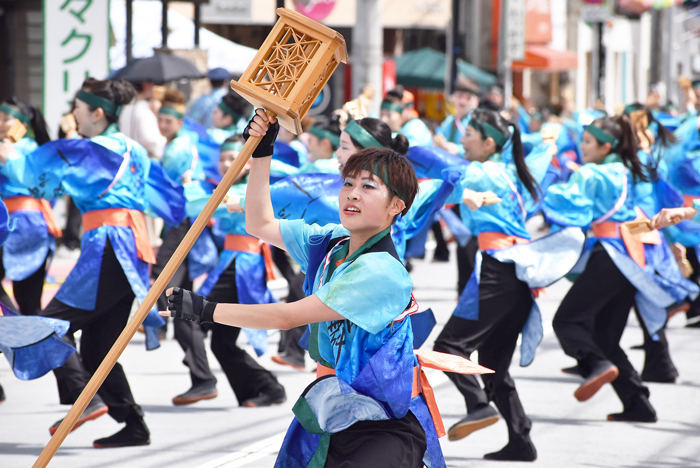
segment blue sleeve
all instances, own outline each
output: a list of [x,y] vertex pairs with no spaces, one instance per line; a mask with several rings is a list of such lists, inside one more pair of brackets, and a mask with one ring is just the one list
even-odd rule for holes
[[386,252],[363,254],[348,266],[337,279],[333,279],[315,292],[316,296],[327,306],[369,333],[376,334],[385,328],[405,310],[410,300],[413,283],[404,266]]
[[700,199],[694,199],[692,203],[692,207],[697,210],[698,210],[698,213],[697,213],[693,216],[692,221],[700,224]]
[[543,209],[547,217],[557,224],[568,226],[586,227],[593,221],[594,200],[596,196],[597,184],[593,173],[588,167],[584,166],[573,174],[567,183],[553,184],[548,188],[543,201]]
[[316,224],[309,225],[303,220],[286,220],[282,219],[280,222],[280,230],[285,250],[289,253],[293,260],[299,264],[303,272],[306,273],[309,259],[309,238],[315,235],[319,235],[323,236],[329,232],[333,231],[341,226],[330,224],[322,227]]
[[401,128],[399,132],[407,137],[410,146],[432,146],[432,134],[424,122],[419,119],[412,119]]
[[174,139],[166,148],[161,161],[162,168],[173,181],[182,181],[188,171],[192,170],[194,157],[192,149],[192,144],[189,138],[180,136]]

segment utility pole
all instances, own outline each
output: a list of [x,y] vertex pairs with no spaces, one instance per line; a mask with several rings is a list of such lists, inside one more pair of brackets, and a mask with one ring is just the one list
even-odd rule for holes
[[451,94],[454,90],[454,85],[458,74],[457,65],[457,61],[462,52],[461,43],[459,35],[460,13],[462,0],[452,0],[452,18],[450,24],[450,30],[447,43],[448,54],[447,59],[447,72],[446,95]]
[[133,61],[133,0],[126,0],[126,63],[128,64]]
[[353,28],[351,61],[352,67],[352,97],[357,97],[368,83],[374,88],[374,95],[369,111],[377,116],[382,98],[383,29],[381,20],[383,7],[383,0],[356,0],[356,21]]

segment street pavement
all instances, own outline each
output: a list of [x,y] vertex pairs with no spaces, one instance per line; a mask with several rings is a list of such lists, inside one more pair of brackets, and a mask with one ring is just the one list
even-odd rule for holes
[[[607,386],[586,403],[578,403],[572,395],[580,381],[559,371],[575,363],[562,352],[551,328],[551,321],[559,302],[570,286],[566,279],[548,288],[546,297],[538,299],[544,319],[545,335],[533,364],[526,368],[518,367],[519,353],[514,356],[511,370],[525,408],[533,423],[532,437],[539,454],[538,460],[529,466],[547,468],[578,467],[671,468],[700,467],[700,330],[683,328],[686,319],[680,314],[670,320],[668,332],[673,357],[681,376],[676,384],[650,384],[651,400],[660,417],[657,424],[630,424],[605,421],[607,413],[620,412],[622,407],[611,387]],[[136,336],[121,358],[136,399],[145,411],[152,442],[150,446],[118,449],[93,449],[92,440],[113,434],[121,427],[108,416],[87,423],[69,435],[49,466],[54,468],[123,467],[212,468],[272,467],[285,430],[292,418],[291,409],[297,397],[313,379],[311,364],[307,359],[307,373],[272,363],[269,358],[275,353],[278,334],[270,336],[270,350],[258,360],[277,375],[287,390],[288,402],[275,407],[254,409],[240,408],[215,358],[210,354],[210,364],[218,380],[219,398],[184,407],[172,406],[171,398],[189,388],[188,372],[181,362],[183,353],[174,339],[165,340],[159,350],[146,352],[142,335]],[[50,375],[28,382],[16,380],[4,358],[0,362],[0,380],[8,399],[0,405],[0,468],[31,467],[49,439],[48,427],[66,414],[68,407],[59,405],[54,377]],[[432,307],[439,323],[425,345],[428,350],[455,306],[456,267],[454,263],[436,263],[420,260],[414,262],[415,296],[422,309]],[[503,420],[454,443],[441,439],[448,467],[491,467],[528,466],[522,463],[490,462],[482,459],[484,454],[498,450],[507,443],[507,431]],[[432,371],[428,374],[447,428],[465,415],[465,405],[458,392],[441,372]],[[622,341],[625,350],[642,341],[642,333],[632,314]],[[66,276],[72,263],[70,256],[62,255],[53,262],[49,273],[59,281]],[[628,353],[637,370],[641,370],[644,353],[631,349]],[[286,295],[286,284],[279,280],[273,284],[277,296]],[[55,292],[57,285],[47,287],[46,301]]]

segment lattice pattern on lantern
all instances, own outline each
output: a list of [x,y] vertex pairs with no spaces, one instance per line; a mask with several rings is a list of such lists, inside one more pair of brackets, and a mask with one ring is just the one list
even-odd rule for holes
[[231,81],[231,87],[254,106],[264,108],[274,113],[284,127],[295,133],[302,133],[301,120],[308,111],[334,71],[341,62],[346,63],[348,58],[345,42],[342,35],[298,13],[283,8],[276,10],[280,17],[273,30],[248,68],[238,81]]
[[321,45],[321,41],[315,39],[290,27],[286,27],[282,32],[282,36],[272,50],[269,56],[257,69],[253,83],[257,86],[267,91],[280,96],[286,98],[302,75],[314,55]]

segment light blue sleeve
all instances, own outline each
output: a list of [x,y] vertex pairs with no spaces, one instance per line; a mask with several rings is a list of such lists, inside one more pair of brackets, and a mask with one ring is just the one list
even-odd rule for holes
[[399,133],[405,135],[409,141],[409,146],[432,146],[432,134],[424,122],[417,118],[409,121],[400,129]]
[[303,272],[306,273],[309,259],[309,238],[315,235],[319,235],[323,236],[332,231],[340,229],[344,231],[341,225],[329,224],[325,226],[320,226],[316,224],[309,225],[303,220],[288,220],[282,219],[280,222],[280,232],[284,245],[284,249],[289,253],[293,260],[299,264]]
[[578,171],[574,172],[567,183],[554,184],[549,187],[544,197],[543,208],[545,215],[557,224],[568,226],[586,227],[594,220],[594,202],[598,185],[594,172],[587,166],[583,166]]
[[271,160],[270,174],[272,177],[283,178],[292,175],[299,173],[299,168],[293,166],[285,163],[276,159]]
[[459,184],[445,202],[447,204],[461,204],[463,199],[462,195],[465,188],[476,191],[493,191],[494,187],[490,177],[484,167],[483,163],[476,161],[466,166],[454,169],[462,174],[461,179]]
[[694,199],[692,203],[692,207],[697,210],[699,212],[695,214],[692,219],[693,222],[700,224],[700,199]]
[[181,181],[184,175],[193,168],[193,163],[194,157],[192,149],[193,145],[188,136],[177,136],[166,148],[160,163],[168,176],[174,181]]
[[385,328],[405,310],[410,300],[413,283],[404,266],[386,252],[366,253],[359,257],[332,280],[317,290],[314,294],[327,306],[369,333],[376,334]]

